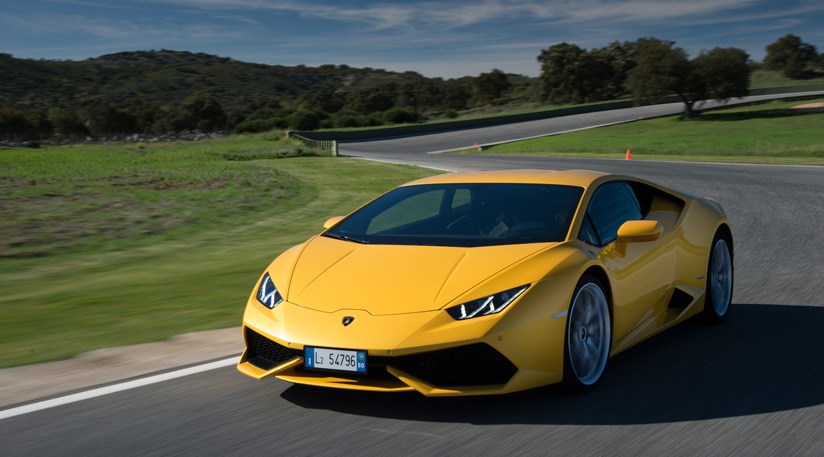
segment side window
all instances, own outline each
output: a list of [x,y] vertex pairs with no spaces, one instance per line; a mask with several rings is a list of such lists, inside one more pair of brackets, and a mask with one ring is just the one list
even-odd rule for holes
[[598,239],[590,220],[590,216],[585,216],[585,217],[581,226],[579,235],[579,239],[591,245],[596,246],[602,245]]
[[[625,222],[629,220],[641,220],[642,216],[637,198],[628,184],[621,182],[610,182],[601,186],[596,190],[588,208],[587,215],[594,231],[602,246],[614,241],[617,237],[618,228]],[[584,229],[582,226],[582,235]],[[584,241],[589,241],[583,238]]]
[[465,213],[469,210],[471,202],[471,191],[467,188],[460,188],[455,190],[451,204],[451,214],[460,214]]

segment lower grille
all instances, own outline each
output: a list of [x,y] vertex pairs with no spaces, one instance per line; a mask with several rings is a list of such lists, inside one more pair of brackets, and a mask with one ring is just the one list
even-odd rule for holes
[[[499,352],[483,342],[476,344],[398,357],[374,356],[368,357],[368,373],[346,373],[356,379],[394,380],[396,378],[388,373],[386,367],[392,366],[432,385],[442,387],[463,386],[498,385],[506,384],[517,371],[517,367]],[[303,351],[289,348],[279,344],[246,327],[247,361],[262,370],[269,370],[284,363],[304,356]],[[305,367],[297,366],[297,371],[305,371]]]
[[303,356],[303,351],[288,348],[269,339],[246,327],[247,361],[258,368],[265,370],[271,369],[286,362]]
[[441,387],[454,386],[498,385],[507,383],[517,371],[517,367],[499,352],[483,342],[470,345],[399,357],[393,357],[386,363],[397,368],[432,385]]

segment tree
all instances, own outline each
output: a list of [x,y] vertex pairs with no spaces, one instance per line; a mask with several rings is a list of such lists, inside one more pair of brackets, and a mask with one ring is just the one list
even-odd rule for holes
[[626,94],[626,83],[629,71],[636,66],[636,42],[622,42],[615,41],[604,47],[591,50],[589,54],[599,72],[598,77],[593,79],[588,100],[606,100],[618,98]]
[[690,62],[684,49],[675,47],[673,42],[660,40],[653,38],[642,38],[637,41],[636,65],[629,73],[628,84],[637,103],[660,101],[664,96],[676,94],[684,104],[683,118],[688,119],[695,116],[694,105],[700,101],[710,99],[726,100],[730,98],[744,96],[748,93],[750,70],[747,53],[737,48],[717,48],[701,54]]
[[52,125],[55,133],[62,134],[84,133],[86,130],[74,111],[56,107],[52,107],[47,112],[47,119]]
[[575,44],[562,42],[541,51],[537,59],[541,65],[541,92],[544,99],[554,103],[583,102],[588,94],[585,82],[588,71],[585,59],[586,51]]
[[167,133],[180,131],[195,128],[192,119],[177,106],[166,105],[162,105],[155,114],[151,129],[154,133]]
[[130,133],[137,130],[137,121],[132,115],[110,103],[96,100],[85,102],[77,111],[77,116],[90,133],[96,135],[100,135]]
[[388,110],[383,113],[383,118],[385,122],[390,124],[413,123],[419,120],[420,116],[417,112],[410,110],[396,107]]
[[144,101],[139,98],[135,98],[128,100],[122,105],[122,109],[135,119],[137,131],[144,132],[150,132],[152,128],[158,108],[158,107],[150,103]]
[[395,94],[394,89],[388,85],[366,88],[357,88],[350,90],[347,96],[347,107],[352,110],[362,114],[368,114],[376,112],[382,112],[393,107],[395,103],[394,98]]
[[316,112],[305,109],[299,109],[293,113],[289,118],[289,128],[292,130],[316,130],[320,125],[320,118]]
[[635,43],[628,42],[622,43],[616,41],[605,47],[587,51],[574,44],[560,43],[542,51],[538,58],[542,68],[541,78],[542,98],[554,103],[582,102],[612,99],[625,94],[625,84],[629,70],[635,66]]
[[475,79],[474,90],[476,98],[481,103],[490,103],[501,98],[505,93],[511,89],[512,85],[504,72],[498,69],[494,69],[490,72],[486,73],[482,73]]
[[0,107],[0,138],[11,138],[31,136],[35,136],[38,131],[37,123],[33,121],[28,113],[20,109],[9,107]]
[[689,62],[687,54],[683,49],[675,47],[673,41],[665,41],[655,38],[641,38],[636,41],[635,67],[628,72],[627,85],[637,103],[652,103],[661,101],[664,97],[681,91],[686,91],[688,83],[685,76],[689,74]]
[[751,69],[749,65],[749,55],[743,50],[736,48],[715,48],[707,52],[703,52],[692,61],[692,69],[702,83],[704,93],[699,95],[704,99],[714,99],[726,101],[731,98],[747,96],[749,90]]
[[191,128],[195,128],[199,130],[214,130],[223,128],[226,123],[226,116],[224,111],[218,100],[214,96],[204,93],[200,93],[189,97],[182,102],[181,106],[182,110],[191,121]]
[[344,106],[346,101],[344,97],[338,92],[328,88],[322,88],[308,97],[307,100],[311,106],[324,112],[331,114],[340,111]]
[[766,47],[767,53],[764,62],[764,66],[766,69],[782,71],[785,76],[792,78],[801,78],[814,65],[818,55],[815,45],[803,42],[800,37],[793,34],[789,34],[780,38]]
[[467,108],[471,95],[471,88],[470,78],[465,77],[463,78],[446,80],[443,84],[443,94],[442,101],[443,107],[456,110],[461,110]]

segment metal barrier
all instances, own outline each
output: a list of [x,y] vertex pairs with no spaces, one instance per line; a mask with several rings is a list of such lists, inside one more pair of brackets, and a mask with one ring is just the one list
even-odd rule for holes
[[286,138],[293,138],[298,140],[308,147],[317,150],[331,150],[334,157],[338,155],[338,145],[336,140],[318,140],[312,139],[292,131],[287,130],[285,133]]

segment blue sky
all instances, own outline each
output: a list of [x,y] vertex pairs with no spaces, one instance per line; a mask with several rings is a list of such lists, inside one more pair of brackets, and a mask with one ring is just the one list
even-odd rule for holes
[[766,45],[791,32],[824,51],[824,0],[479,0],[383,1],[274,0],[3,0],[0,10],[0,51],[20,57],[77,60],[120,51],[166,49],[211,53],[244,61],[288,65],[346,64],[352,66],[418,72],[428,76],[454,77],[473,75],[496,68],[509,72],[537,76],[540,70],[535,58],[542,49],[565,40],[587,48],[600,47],[616,40],[625,41],[648,35],[671,40],[693,55],[716,46],[743,48],[756,60],[763,60]]

